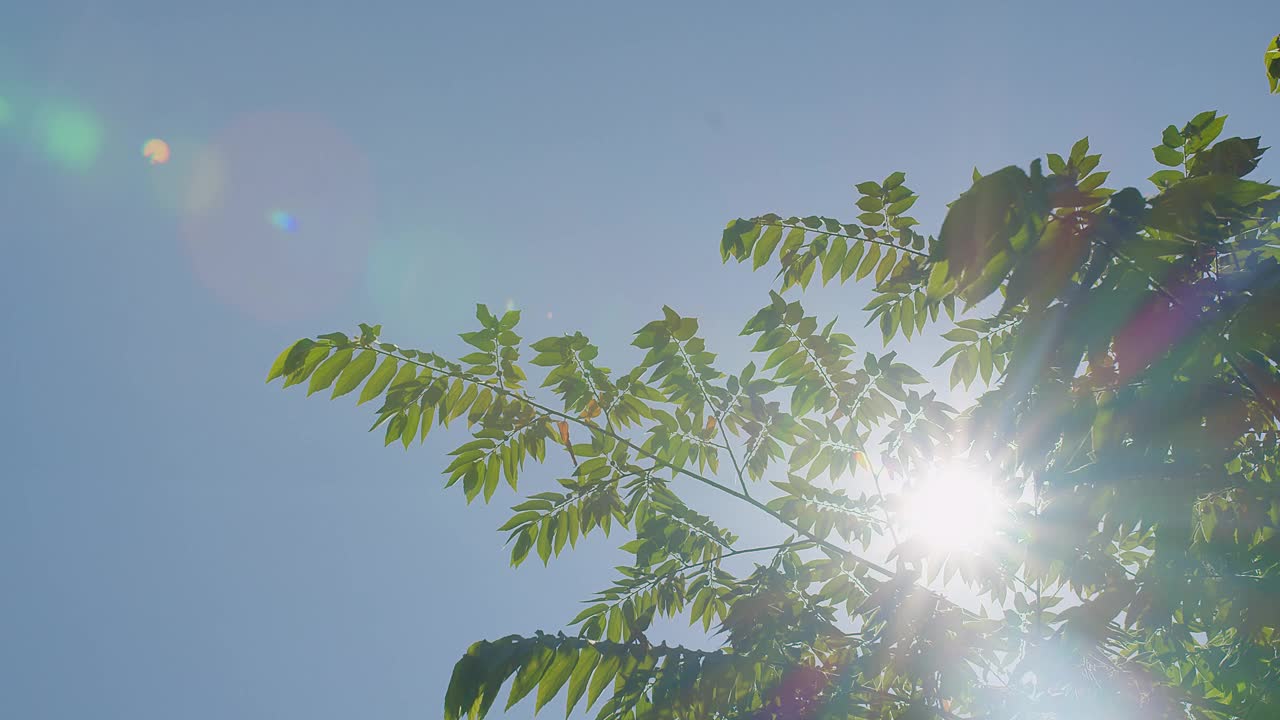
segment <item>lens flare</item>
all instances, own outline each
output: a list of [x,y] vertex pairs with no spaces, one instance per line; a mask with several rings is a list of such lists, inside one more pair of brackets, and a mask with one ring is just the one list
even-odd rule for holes
[[[373,230],[373,183],[365,156],[340,133],[316,118],[302,114],[277,112],[245,115],[213,138],[202,162],[192,163],[187,213],[183,223],[183,233],[197,277],[215,296],[260,320],[275,322],[307,317],[345,301],[364,267]],[[303,237],[300,220],[306,219],[305,242],[281,242],[286,238]],[[178,152],[175,161],[187,154]]]
[[167,163],[169,161],[171,152],[168,143],[161,139],[155,138],[146,141],[143,146],[142,151],[142,155],[149,160],[150,164],[154,165]]
[[[193,154],[189,161],[190,169],[187,177],[188,181],[183,187],[181,203],[185,211],[196,216],[203,215],[211,211],[221,200],[226,182],[225,162],[221,154],[216,149],[205,147]],[[187,153],[180,153],[178,163],[187,161]]]
[[12,123],[14,115],[12,107],[8,100],[0,95],[0,128],[8,126]]
[[907,493],[902,512],[907,535],[922,542],[934,551],[957,549],[972,551],[980,550],[996,537],[1004,502],[990,480],[971,468],[958,464],[935,468],[923,482]]
[[44,124],[44,147],[46,152],[53,161],[72,171],[83,172],[91,168],[100,152],[102,131],[96,119],[86,112],[68,108],[59,108],[49,113]]
[[297,220],[290,214],[282,210],[275,210],[270,213],[269,218],[270,223],[275,227],[280,230],[291,233],[296,231],[298,227]]
[[443,261],[450,243],[444,241],[445,236],[436,230],[395,232],[380,237],[371,251],[366,268],[365,287],[378,315],[388,327],[393,325],[407,333],[428,333],[436,330],[430,322],[432,314],[423,310],[443,303],[454,284],[455,276],[441,272],[440,267],[454,263]]
[[183,218],[203,216],[216,206],[223,194],[225,182],[225,168],[221,155],[216,148],[196,140],[175,136],[164,141],[171,151],[163,172],[148,173],[147,178],[159,207]]

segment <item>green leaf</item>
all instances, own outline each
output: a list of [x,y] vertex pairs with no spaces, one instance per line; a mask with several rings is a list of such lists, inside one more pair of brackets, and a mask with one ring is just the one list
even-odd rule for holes
[[621,657],[616,654],[609,654],[603,658],[590,681],[587,696],[587,708],[592,707],[607,685],[613,681],[618,672],[621,662]]
[[963,328],[954,328],[944,333],[942,337],[947,340],[954,342],[973,342],[980,340],[980,335],[976,332],[972,330]]
[[831,245],[822,261],[822,281],[825,286],[840,270],[848,254],[846,240],[843,236],[837,236],[832,239]]
[[888,215],[900,215],[914,205],[919,197],[914,195],[902,200],[894,203],[889,206],[886,211]]
[[1277,35],[1272,41],[1264,55],[1264,59],[1269,86],[1270,93],[1275,94],[1280,93],[1280,35]]
[[1167,166],[1178,167],[1183,164],[1183,155],[1181,151],[1162,145],[1160,145],[1153,148],[1153,153],[1157,162]]
[[866,277],[874,269],[882,254],[881,246],[877,244],[871,244],[863,259],[857,270],[855,279],[860,280]]
[[789,231],[785,240],[779,252],[779,256],[785,263],[794,260],[791,256],[799,247],[803,242],[806,235],[806,230],[799,228],[794,228]]
[[310,395],[331,385],[340,373],[352,359],[353,348],[346,348],[335,353],[318,366],[309,383],[307,394]]
[[381,395],[391,381],[397,370],[398,362],[396,358],[387,356],[371,377],[359,396],[357,404],[362,404]]
[[1077,188],[1084,192],[1089,192],[1098,188],[1109,176],[1109,172],[1097,172],[1089,175],[1079,181]]
[[841,282],[847,281],[850,276],[855,272],[865,249],[867,243],[863,241],[856,241],[849,250],[841,266],[840,272]]
[[556,653],[551,649],[545,646],[539,646],[530,659],[521,667],[512,683],[511,689],[506,706],[507,711],[532,691],[539,683],[542,677],[548,670],[551,664],[556,659]]
[[332,396],[334,398],[347,394],[356,388],[372,371],[375,367],[377,353],[372,350],[365,350],[341,371],[337,379]]
[[1049,153],[1046,157],[1049,168],[1051,172],[1057,175],[1063,175],[1067,174],[1067,166],[1065,161],[1062,156],[1055,153]]
[[1185,140],[1174,124],[1169,126],[1162,132],[1162,140],[1165,146],[1176,149],[1184,146]]
[[889,175],[883,182],[882,186],[885,191],[891,190],[901,185],[905,180],[905,173],[898,171]]
[[883,259],[879,263],[875,272],[875,280],[877,285],[882,284],[889,275],[896,261],[897,251],[891,249],[886,252]]
[[768,262],[774,250],[777,246],[782,236],[782,227],[775,225],[770,225],[764,229],[760,238],[755,247],[753,257],[753,269],[758,269]]
[[550,666],[539,681],[535,707],[535,714],[550,700],[556,695],[569,679],[578,661],[579,650],[573,647],[561,647],[557,652],[555,657]]
[[556,526],[545,519],[540,527],[536,543],[536,550],[545,567],[548,563],[552,553],[553,534]]
[[401,440],[403,446],[407,449],[415,438],[421,419],[422,411],[420,405],[414,404],[407,408],[405,414],[405,424],[402,431]]
[[[284,378],[284,387],[293,387],[307,379],[325,359],[334,348],[329,345],[321,345],[317,344],[308,350],[302,360],[302,366]],[[290,361],[285,361],[287,367]]]
[[865,212],[858,215],[859,221],[868,226],[878,226],[883,224],[885,219],[884,214],[873,212]]
[[753,246],[761,231],[761,227],[756,223],[742,219],[735,219],[728,224],[722,235],[721,250],[722,260],[726,262],[731,257],[741,261],[751,252]]
[[1168,169],[1158,171],[1150,176],[1149,180],[1154,184],[1162,188],[1172,184],[1182,179],[1186,176],[1179,170]]
[[501,479],[501,475],[502,463],[499,455],[496,453],[490,456],[485,466],[485,476],[483,489],[485,503],[489,502],[497,488]]
[[570,677],[566,697],[566,718],[572,714],[573,710],[587,690],[587,685],[589,678],[600,662],[601,657],[599,652],[592,646],[588,645],[582,648],[577,662]]
[[534,544],[534,535],[536,532],[536,526],[530,526],[524,528],[517,537],[512,549],[510,564],[513,568],[519,566],[527,557]]
[[856,206],[865,211],[873,213],[879,211],[884,207],[884,203],[879,197],[871,196],[865,196],[857,201]]
[[286,363],[291,354],[298,345],[305,342],[314,344],[314,342],[309,340],[300,340],[287,347],[277,356],[270,369],[266,381],[268,384],[274,379],[285,374],[285,369]]
[[351,338],[345,333],[335,332],[333,333],[328,333],[318,336],[318,338],[326,341],[339,349],[351,346]]
[[384,447],[400,439],[405,428],[407,420],[405,414],[401,413],[393,416],[387,426],[384,438]]
[[989,384],[991,379],[994,363],[992,355],[992,346],[988,338],[984,338],[980,344],[978,359],[978,367],[984,384]]
[[934,300],[941,298],[948,278],[948,265],[946,260],[932,262],[930,273],[928,277],[926,289],[926,294],[929,299]]
[[1227,116],[1218,116],[1212,111],[1206,111],[1198,115],[1184,128],[1183,133],[1187,138],[1185,153],[1197,153],[1210,145],[1219,135],[1224,127]]
[[1069,154],[1069,164],[1077,167],[1087,154],[1089,147],[1089,138],[1086,136],[1077,141],[1072,147]]
[[474,720],[484,717],[496,696],[497,692],[509,673],[514,670],[509,659],[522,646],[518,643],[500,641],[501,645],[481,642],[472,645],[465,656],[455,664],[445,696],[444,720],[460,720],[464,717]]
[[285,360],[281,368],[281,373],[287,377],[285,385],[286,387],[296,382],[290,376],[306,368],[309,363],[317,363],[328,354],[328,347],[319,344],[309,339],[302,339],[295,343],[285,355]]
[[865,181],[867,182],[858,183],[855,187],[861,194],[869,196],[878,196],[882,194],[882,190],[880,185],[873,181]]

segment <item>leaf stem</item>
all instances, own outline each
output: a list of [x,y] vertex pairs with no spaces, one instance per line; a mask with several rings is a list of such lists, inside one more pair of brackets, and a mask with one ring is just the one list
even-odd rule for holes
[[802,225],[790,223],[765,221],[758,218],[752,221],[762,226],[769,226],[787,229],[799,229],[810,232],[845,238],[859,242],[865,242],[892,248],[904,253],[921,257],[928,258],[928,253],[914,249],[908,246],[902,246],[889,241],[882,240],[878,238],[860,237],[840,232],[831,232],[824,229],[817,229]]
[[[665,460],[617,433],[545,405],[524,394],[500,387],[462,372],[435,366],[366,344],[366,348],[376,353],[431,370],[442,375],[478,385],[501,395],[524,403],[548,416],[573,423],[610,438],[662,466],[748,504],[773,518],[796,533],[839,557],[844,557],[873,571],[887,579],[895,578],[900,576],[885,566],[839,545],[818,537],[805,530],[796,523],[780,515],[752,496],[718,482],[711,478]],[[921,589],[941,603],[956,609],[968,618],[979,619],[983,617],[962,607],[939,593],[914,582],[910,583]]]

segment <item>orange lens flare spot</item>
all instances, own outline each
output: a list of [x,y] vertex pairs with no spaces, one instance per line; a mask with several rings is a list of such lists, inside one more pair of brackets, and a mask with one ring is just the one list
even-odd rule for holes
[[149,160],[150,164],[154,165],[168,163],[171,153],[168,143],[160,139],[153,138],[145,142],[142,149],[142,155]]

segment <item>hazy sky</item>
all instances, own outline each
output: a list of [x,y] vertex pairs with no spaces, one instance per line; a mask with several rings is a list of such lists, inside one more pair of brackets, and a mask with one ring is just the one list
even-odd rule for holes
[[[927,231],[978,165],[984,171],[1066,149],[1087,133],[1117,187],[1145,184],[1161,129],[1211,107],[1230,114],[1226,133],[1280,140],[1280,98],[1267,97],[1261,52],[1280,26],[1275,0],[1232,3],[1230,16],[1199,2],[995,3],[387,3],[338,13],[323,3],[23,3],[3,12],[0,27],[0,304],[4,317],[0,506],[0,717],[81,719],[433,718],[453,662],[474,639],[563,627],[578,600],[607,584],[611,550],[599,540],[552,564],[509,569],[499,533],[512,495],[475,508],[441,488],[444,444],[388,450],[367,429],[370,410],[262,385],[274,354],[297,337],[381,321],[395,341],[452,352],[478,301],[523,308],[526,338],[580,328],[597,339],[614,367],[639,360],[623,344],[666,303],[701,319],[713,348],[737,356],[736,331],[765,298],[769,277],[719,265],[717,238],[728,218],[769,212],[854,216],[852,184],[904,169]],[[847,289],[806,299],[815,311],[843,314],[867,349],[879,344],[856,317],[866,294]],[[151,166],[140,150],[151,137],[168,142],[170,162]]]

